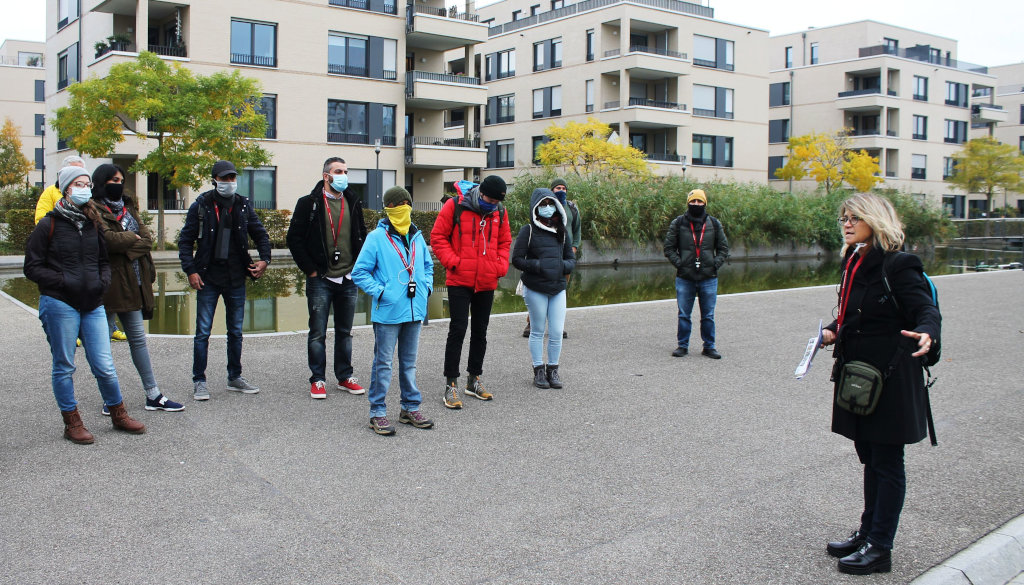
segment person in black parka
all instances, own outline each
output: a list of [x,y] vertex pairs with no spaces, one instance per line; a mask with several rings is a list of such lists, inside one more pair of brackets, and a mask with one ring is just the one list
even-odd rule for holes
[[[889,201],[871,194],[855,194],[840,206],[839,224],[844,240],[841,283],[837,318],[823,329],[823,345],[836,344],[835,354],[832,431],[852,440],[864,469],[864,506],[860,526],[847,539],[828,543],[827,552],[839,558],[838,570],[854,575],[891,570],[891,552],[906,490],[903,446],[921,441],[926,435],[927,398],[921,358],[939,341],[941,317],[934,302],[919,257],[898,252],[904,242],[903,226]],[[860,416],[840,407],[836,401],[842,365],[852,361],[868,362],[886,376],[877,406],[872,413]],[[896,303],[891,300],[882,279],[883,261],[892,253],[885,269]]]

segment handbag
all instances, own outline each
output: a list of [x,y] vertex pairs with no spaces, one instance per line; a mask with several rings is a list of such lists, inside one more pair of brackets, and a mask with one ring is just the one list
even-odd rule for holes
[[851,361],[844,364],[841,369],[836,398],[836,405],[856,415],[869,415],[874,412],[880,398],[885,378],[879,370],[867,362],[859,361]]

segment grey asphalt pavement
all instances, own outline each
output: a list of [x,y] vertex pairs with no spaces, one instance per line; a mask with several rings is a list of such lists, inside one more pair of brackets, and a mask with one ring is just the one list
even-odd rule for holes
[[[417,366],[425,413],[437,422],[431,431],[401,425],[396,437],[380,437],[369,431],[367,398],[334,392],[323,402],[309,399],[304,335],[246,337],[243,374],[263,390],[254,396],[226,393],[224,338],[211,341],[209,375],[212,401],[191,401],[191,338],[150,338],[157,376],[164,393],[188,406],[183,413],[147,412],[126,344],[115,344],[114,353],[129,411],[149,426],[142,437],[116,433],[100,413],[101,399],[81,354],[75,380],[84,422],[97,435],[94,446],[78,446],[61,439],[61,420],[49,385],[49,350],[35,316],[0,298],[1,409],[0,494],[0,580],[4,583],[331,583],[530,584],[907,583],[1024,513],[1024,271],[937,277],[944,320],[944,356],[932,394],[939,447],[924,442],[907,448],[908,492],[890,574],[858,577],[839,575],[823,544],[856,528],[860,509],[860,469],[851,442],[830,432],[829,356],[820,354],[809,376],[797,382],[792,373],[815,326],[835,305],[835,287],[722,296],[717,306],[718,346],[725,359],[674,358],[675,309],[673,300],[570,310],[561,368],[565,390],[533,389],[522,315],[492,316],[484,379],[497,398],[488,404],[468,397],[463,411],[442,408],[442,360],[448,323],[437,320],[423,330]],[[368,385],[373,330],[361,327],[354,334],[355,375]],[[397,379],[388,400],[397,419]]]

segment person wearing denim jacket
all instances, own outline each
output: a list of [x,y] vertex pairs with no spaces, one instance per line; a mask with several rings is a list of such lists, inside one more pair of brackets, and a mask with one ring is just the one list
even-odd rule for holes
[[431,428],[434,424],[420,412],[422,397],[415,380],[419,336],[422,322],[427,314],[427,300],[433,289],[433,262],[421,231],[411,223],[411,196],[403,187],[395,186],[386,191],[383,198],[386,215],[368,235],[352,270],[352,279],[371,299],[371,315],[375,336],[374,353],[368,397],[370,404],[370,428],[380,435],[392,435],[396,432],[387,417],[385,399],[392,375],[392,360],[397,343],[401,397],[401,410],[399,422],[422,428]]

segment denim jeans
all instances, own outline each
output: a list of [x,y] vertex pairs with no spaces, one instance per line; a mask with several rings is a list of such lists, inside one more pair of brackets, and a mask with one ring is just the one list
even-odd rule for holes
[[700,281],[696,281],[675,277],[678,312],[677,345],[682,348],[688,348],[692,327],[691,315],[695,299],[699,301],[701,314],[700,331],[704,349],[711,349],[715,347],[715,334],[714,313],[717,297],[717,278]]
[[450,322],[444,361],[444,377],[455,378],[460,375],[459,365],[466,332],[470,322],[470,314],[472,314],[472,321],[467,373],[472,376],[482,374],[487,342],[486,336],[494,297],[494,291],[474,291],[473,287],[452,286],[448,288]]
[[149,393],[158,394],[158,387],[153,370],[147,344],[147,339],[142,310],[127,312],[116,313],[129,344],[132,361],[140,377],[144,389],[148,397],[156,398]]
[[906,493],[906,478],[904,462],[904,445],[879,444],[865,441],[855,441],[855,448],[859,458],[864,466],[864,509],[861,519],[860,530],[871,544],[883,549],[892,549],[896,532]]
[[[532,290],[524,286],[524,295],[530,318],[530,325],[529,348],[533,366],[546,365],[558,365],[562,343],[562,335],[566,311],[566,294],[564,290],[555,295],[549,295]],[[547,361],[544,361],[543,343],[545,324],[548,330]]]
[[392,378],[392,366],[396,343],[398,350],[399,378],[401,394],[401,409],[408,411],[419,411],[422,397],[415,380],[419,337],[422,324],[419,320],[398,324],[373,323],[375,337],[374,344],[374,353],[368,397],[370,405],[370,418],[386,416],[386,394]]
[[326,381],[326,337],[328,318],[333,307],[334,314],[335,343],[333,360],[335,376],[338,381],[343,381],[352,376],[353,368],[351,363],[352,345],[352,337],[351,333],[357,296],[357,287],[351,280],[345,279],[342,285],[320,277],[306,278],[306,292],[309,317],[309,332],[307,342],[308,365],[311,371],[310,382]]
[[193,381],[205,381],[210,334],[218,298],[223,296],[225,307],[225,319],[227,334],[227,366],[228,380],[233,380],[241,376],[242,329],[243,325],[245,301],[245,285],[234,288],[221,288],[206,282],[201,290],[197,291],[196,333],[194,338]]
[[105,310],[102,305],[90,311],[81,312],[60,300],[44,295],[40,295],[38,315],[50,346],[52,357],[52,389],[60,411],[68,412],[77,409],[77,402],[74,395],[73,375],[76,370],[75,364],[76,338],[80,338],[92,373],[96,379],[105,405],[112,406],[122,403],[122,398],[110,348],[110,341]]

